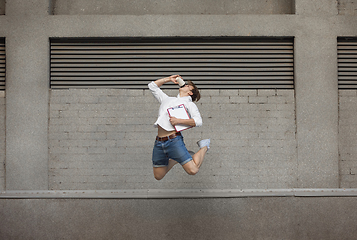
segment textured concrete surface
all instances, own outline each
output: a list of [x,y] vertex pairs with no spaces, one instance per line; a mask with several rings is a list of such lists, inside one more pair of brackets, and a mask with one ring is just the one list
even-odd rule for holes
[[6,8],[6,17],[12,18],[11,24],[7,25],[12,29],[11,32],[5,35],[6,39],[6,128],[6,189],[13,189],[23,190],[32,189],[47,189],[48,169],[47,165],[48,159],[48,86],[48,50],[49,48],[48,39],[42,35],[44,29],[40,27],[35,28],[29,27],[34,25],[41,26],[42,22],[37,22],[38,19],[33,16],[43,17],[48,15],[48,1],[28,1],[24,2],[15,0],[7,3]]
[[340,187],[345,188],[357,188],[357,148],[356,150],[357,142],[357,95],[356,90],[339,90],[339,141],[340,171]]
[[356,1],[346,0],[338,0],[338,14],[345,15],[356,15],[357,13],[357,3]]
[[312,239],[324,239],[328,240],[343,239],[355,239],[357,232],[355,225],[357,219],[356,198],[318,198],[270,197],[268,198],[238,198],[216,199],[200,199],[112,200],[108,199],[98,200],[90,199],[54,200],[0,200],[0,216],[2,220],[0,227],[0,239],[6,239],[136,239],[206,239],[287,239],[291,240]]
[[5,13],[5,2],[7,1],[3,0],[0,0],[0,15],[4,15]]
[[302,15],[319,16],[323,16],[334,15],[338,14],[337,3],[339,1],[313,0],[315,1],[305,0],[295,0],[295,14]]
[[52,0],[52,13],[55,15],[89,15],[93,14],[124,15],[165,14],[163,15],[172,14],[223,14],[221,15],[230,14],[290,14],[294,13],[294,0],[268,0],[264,1],[256,0],[241,0],[237,1],[225,0],[218,1],[214,0],[177,0],[175,1],[159,0],[152,1],[140,0],[127,1],[123,0],[118,1],[114,0],[59,0]]
[[6,141],[5,134],[5,93],[4,91],[0,91],[0,191],[3,190],[5,190],[5,139]]
[[[204,14],[198,15],[89,15],[49,15],[49,2],[44,0],[33,0],[25,3],[15,0],[7,2],[6,15],[0,17],[0,35],[6,38],[7,61],[6,142],[6,189],[48,189],[48,133],[49,103],[48,80],[49,65],[48,38],[53,37],[68,37],[159,36],[295,36],[295,74],[297,150],[297,170],[298,187],[338,187],[338,93],[337,89],[336,36],[356,36],[355,20],[353,16],[345,17],[337,14],[337,6],[335,1],[317,1],[317,3],[306,0],[295,0],[296,14],[250,15],[251,14],[211,15]],[[90,151],[100,151],[104,148],[91,148]],[[254,181],[259,183],[259,178],[268,179],[263,175]],[[259,142],[266,147],[266,142]]]
[[[300,36],[295,38],[295,57],[296,63],[303,71],[296,70],[295,75],[296,97],[297,129],[298,153],[299,171],[298,169],[299,187],[308,188],[313,186],[326,187],[338,187],[338,151],[338,95],[337,72],[337,63],[336,65],[337,53],[336,49],[337,43],[337,38],[329,38],[324,34],[329,34],[326,25],[321,22],[315,24],[326,31],[320,35]],[[304,61],[301,59],[309,59],[309,61]]]
[[[193,177],[187,175],[179,165],[159,183],[153,178],[151,157],[154,140],[157,131],[152,125],[156,121],[159,104],[148,90],[93,89],[87,90],[74,89],[70,90],[52,90],[50,100],[49,147],[50,154],[49,165],[49,179],[50,189],[118,189],[163,188],[234,188],[294,188],[297,182],[297,169],[295,109],[294,90],[201,90],[202,98],[197,104],[203,117],[203,127],[191,129],[183,132],[187,148],[194,152],[198,150],[196,143],[199,139],[212,138],[212,145],[199,174]],[[178,90],[164,90],[171,96],[177,96]]]

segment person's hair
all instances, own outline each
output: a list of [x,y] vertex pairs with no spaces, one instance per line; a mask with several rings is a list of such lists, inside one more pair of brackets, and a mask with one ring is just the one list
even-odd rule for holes
[[190,91],[193,93],[191,96],[193,103],[194,101],[198,102],[200,100],[201,96],[200,97],[200,92],[196,86],[192,81],[188,80],[187,83],[187,85],[191,86],[194,88]]

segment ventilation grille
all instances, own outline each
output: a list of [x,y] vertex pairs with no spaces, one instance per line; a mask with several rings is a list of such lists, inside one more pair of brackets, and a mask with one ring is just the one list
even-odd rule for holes
[[350,38],[344,37],[342,38],[338,38],[338,83],[339,89],[357,89],[357,38]]
[[5,41],[4,39],[0,39],[0,91],[6,90],[5,89]]
[[[179,74],[185,79],[194,81],[201,88],[229,89],[236,88],[277,88],[290,89],[294,87],[293,45],[293,38],[226,38],[221,37],[215,38],[177,38],[127,38],[105,39],[51,39],[51,89],[68,88],[147,88],[148,82],[174,74]],[[176,87],[167,83],[166,88]]]

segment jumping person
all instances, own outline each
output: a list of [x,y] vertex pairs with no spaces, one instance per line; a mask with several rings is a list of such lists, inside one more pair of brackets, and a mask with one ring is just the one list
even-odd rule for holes
[[[156,80],[148,84],[148,86],[154,97],[159,101],[160,105],[158,118],[154,125],[158,128],[158,133],[153,150],[152,156],[154,177],[158,180],[161,180],[176,163],[180,163],[186,172],[191,175],[195,175],[198,171],[203,161],[205,155],[209,148],[210,139],[206,139],[196,142],[200,148],[200,150],[192,156],[189,153],[185,146],[181,133],[176,131],[174,125],[181,124],[193,127],[198,127],[202,125],[202,119],[198,109],[194,101],[199,101],[200,97],[199,89],[190,81],[187,81],[187,83],[179,88],[179,93],[177,97],[170,97],[163,92],[160,88],[165,83],[171,82],[178,84],[176,79],[180,75],[172,75],[172,76]],[[191,117],[190,119],[181,119],[169,116],[167,109],[180,105],[183,104]]]

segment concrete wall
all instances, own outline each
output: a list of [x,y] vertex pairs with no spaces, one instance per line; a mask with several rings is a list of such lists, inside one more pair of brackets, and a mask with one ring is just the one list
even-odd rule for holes
[[6,141],[5,134],[5,93],[4,91],[0,91],[0,191],[4,191],[5,189],[5,139]]
[[[50,100],[50,114],[49,137],[50,152],[49,167],[49,189],[125,189],[169,188],[190,189],[211,188],[215,189],[232,188],[294,188],[297,184],[297,152],[294,90],[202,90],[202,98],[198,104],[204,123],[203,127],[191,129],[183,132],[188,150],[197,151],[196,141],[203,138],[212,138],[212,146],[198,175],[190,177],[178,166],[159,183],[153,178],[151,157],[154,140],[157,130],[152,127],[156,120],[159,104],[148,90],[120,90],[116,89],[100,90],[74,90],[52,90]],[[176,96],[177,90],[166,90],[169,95]]]
[[43,33],[49,30],[43,26],[47,23],[43,16],[48,16],[48,1],[33,1],[25,2],[16,0],[6,2],[6,16],[0,16],[1,25],[0,35],[6,37],[6,137],[6,189],[48,189],[48,116],[49,90],[48,92],[49,66],[48,56],[49,52],[49,44],[48,37]]
[[355,1],[347,0],[338,0],[338,13],[342,15],[356,15],[357,13],[357,3]]
[[0,15],[4,15],[5,13],[5,0],[0,0]]
[[357,188],[357,148],[356,150],[357,142],[357,97],[356,90],[340,90],[339,93],[339,145],[340,167],[340,187],[345,188]]
[[134,200],[86,199],[60,199],[42,200],[38,199],[28,200],[0,200],[0,216],[2,220],[0,227],[0,239],[7,239],[104,239],[121,239],[146,240],[167,239],[171,240],[194,239],[214,240],[219,239],[243,240],[250,239],[287,239],[291,240],[312,239],[336,240],[337,239],[352,240],[356,239],[357,231],[355,224],[357,220],[356,198],[298,198],[284,197],[280,198],[268,197],[267,198],[177,199]]
[[158,0],[153,1],[139,0],[130,1],[102,0],[89,1],[83,0],[52,0],[52,13],[55,15],[85,15],[89,14],[128,15],[159,14],[214,14],[290,14],[294,13],[295,8],[294,4],[294,0],[268,0],[264,1],[256,0],[238,0],[240,1],[222,0],[218,1],[214,0],[178,0],[174,1]]
[[[269,101],[269,96],[260,97],[263,91],[258,92],[257,97],[248,95],[248,99],[259,102],[237,103],[226,103],[238,95],[229,91],[220,91],[217,99],[211,97],[218,93],[211,92],[207,95],[220,107],[239,108],[237,114],[243,114],[239,124],[247,120],[253,124],[248,132],[240,132],[243,128],[240,124],[233,132],[218,119],[206,117],[204,127],[187,133],[188,146],[194,150],[194,140],[189,135],[201,130],[208,135],[207,127],[214,126],[222,129],[223,133],[211,132],[217,149],[209,153],[213,159],[224,157],[231,166],[238,168],[233,179],[223,178],[219,180],[222,174],[210,178],[210,184],[205,187],[256,187],[260,188],[273,187],[300,187],[304,188],[339,187],[338,152],[338,103],[336,51],[337,36],[355,35],[354,18],[339,16],[336,1],[310,1],[300,0],[295,2],[296,14],[264,15],[136,15],[50,15],[51,8],[47,1],[39,0],[26,3],[15,0],[6,4],[6,15],[0,17],[1,24],[0,35],[6,38],[7,65],[6,114],[6,190],[22,190],[60,188],[56,183],[60,182],[61,174],[48,171],[53,168],[58,170],[58,166],[52,164],[60,161],[52,154],[50,158],[48,150],[65,151],[69,143],[51,134],[54,126],[49,126],[49,119],[54,120],[54,116],[50,116],[49,65],[49,37],[99,37],[150,36],[294,36],[295,94],[289,96],[289,104],[295,104],[295,108],[289,105],[286,116],[273,108],[268,111],[264,110],[269,102],[260,105],[259,100]],[[285,130],[289,133],[297,132],[287,141],[281,139],[282,132],[273,135],[275,139],[266,139],[272,135],[262,133],[260,128],[267,126],[271,116],[276,117],[279,124],[287,116],[290,122]],[[100,145],[82,147],[82,154],[86,155],[113,148],[110,144],[117,146],[119,142],[107,141],[109,147],[97,139]],[[242,158],[222,147],[237,133],[241,136],[230,143],[238,147]],[[217,174],[218,161],[209,165],[210,158],[208,154],[205,174]],[[96,186],[76,184],[82,181],[81,177],[77,177],[72,186],[66,185],[70,189],[83,187],[92,189]],[[132,159],[137,153],[128,151],[123,159]],[[260,119],[251,118],[251,105]],[[256,152],[257,149],[275,149],[273,154],[269,152]],[[151,167],[140,174],[145,181]],[[245,134],[258,136],[259,137],[246,140]],[[178,175],[170,179],[178,180],[182,174],[177,169]],[[88,96],[96,98],[99,93],[90,92]],[[102,185],[101,178],[97,178],[103,188],[117,185]],[[202,114],[206,112],[207,103],[202,105]],[[116,161],[113,152],[112,157],[108,156],[110,161]],[[288,153],[288,158],[280,158],[283,153]],[[272,171],[266,170],[277,166],[282,167]],[[75,161],[83,169],[83,161]],[[94,139],[85,139],[87,145]],[[90,176],[103,174],[91,172]],[[159,188],[166,186],[155,182]],[[147,126],[143,125],[138,127],[146,130]],[[128,109],[132,106],[128,104],[123,107]],[[147,148],[139,151],[149,152]],[[295,114],[296,120],[294,126],[293,119]],[[210,137],[202,134],[198,137]],[[219,136],[228,136],[220,140]],[[224,113],[224,109],[216,109]],[[246,104],[248,109],[242,109]],[[71,93],[74,97],[78,93]],[[56,124],[61,124],[59,119]],[[151,137],[147,144],[151,143]]]

